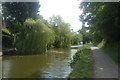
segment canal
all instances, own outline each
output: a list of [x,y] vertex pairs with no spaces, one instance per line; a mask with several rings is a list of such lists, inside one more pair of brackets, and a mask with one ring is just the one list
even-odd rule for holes
[[61,48],[53,49],[49,50],[46,54],[35,55],[23,56],[4,56],[2,60],[3,72],[2,74],[3,78],[65,78],[69,75],[72,70],[72,68],[71,68],[69,63],[70,63],[73,57],[73,56],[77,51],[79,46],[71,46],[71,48]]

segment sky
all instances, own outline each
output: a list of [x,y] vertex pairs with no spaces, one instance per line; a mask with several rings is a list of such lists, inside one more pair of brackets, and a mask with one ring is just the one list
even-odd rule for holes
[[80,1],[76,0],[40,0],[40,4],[41,6],[39,10],[41,15],[45,18],[43,19],[50,20],[48,19],[54,15],[59,15],[63,18],[66,23],[70,23],[71,27],[70,25],[71,30],[72,28],[74,32],[76,32],[80,29],[81,29],[82,24],[79,20],[79,16],[82,12],[79,8]]

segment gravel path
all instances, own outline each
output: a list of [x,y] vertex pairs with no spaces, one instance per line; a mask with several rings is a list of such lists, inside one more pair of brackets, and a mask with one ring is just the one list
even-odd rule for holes
[[92,52],[93,50],[94,62],[94,78],[118,78],[118,66],[114,63],[116,62],[112,61],[112,59],[106,54],[98,48],[94,46],[91,46]]

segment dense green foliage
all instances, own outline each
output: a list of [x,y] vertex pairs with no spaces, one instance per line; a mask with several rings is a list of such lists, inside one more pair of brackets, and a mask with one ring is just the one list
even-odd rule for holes
[[[21,31],[21,27],[26,19],[29,18],[37,19],[38,13],[37,15],[38,11],[39,7],[40,7],[39,2],[4,2],[6,3],[2,3],[2,14],[3,12],[2,17],[3,27],[7,28],[10,32],[9,36],[3,29],[2,31],[5,36],[1,36],[6,40],[1,40],[4,42],[2,42],[3,44],[3,48],[6,47],[14,47],[14,37],[16,37],[15,35],[19,34]],[[8,45],[4,45],[4,44],[8,43],[9,41],[9,44]]]
[[[64,21],[61,16],[57,15],[58,16],[52,16],[54,17],[50,18],[50,23],[54,32],[55,32],[55,41],[54,46],[56,47],[60,47],[58,48],[63,47],[69,47],[71,44],[71,39],[73,44],[73,41],[75,44],[75,42],[76,37],[78,40],[79,41],[76,41],[77,42],[81,41],[81,36],[76,36],[76,33],[75,35],[72,31],[71,33],[70,26],[70,24],[64,22]],[[74,39],[72,39],[73,37]]]
[[49,27],[47,26],[39,20],[35,20],[37,21],[31,19],[27,19],[24,24],[23,26],[21,35],[17,37],[16,43],[17,51],[18,53],[23,54],[32,54],[45,53],[47,49],[47,46],[52,43],[53,43],[54,39],[54,33],[51,29],[47,28]]
[[71,66],[73,69],[73,70],[69,76],[69,78],[92,78],[93,77],[92,73],[93,75],[93,62],[92,53],[90,47],[90,45],[88,44],[86,44],[81,47],[80,48],[74,56],[72,62],[71,61]]
[[71,44],[74,45],[80,44],[80,43],[82,40],[82,35],[80,34],[74,33],[74,31],[71,35],[72,37]]
[[[81,34],[82,34],[82,38],[83,40],[82,39],[83,44],[88,43],[91,41],[89,35],[90,34],[88,30],[89,30],[89,28],[84,26],[81,27],[83,28],[78,31],[80,35]],[[87,31],[88,31],[88,32],[87,33]]]
[[120,19],[118,13],[119,15],[119,3],[115,2],[117,3],[105,3],[101,2],[100,4],[100,2],[94,3],[87,2],[85,3],[81,3],[80,7],[83,11],[83,13],[80,17],[82,22],[83,22],[83,26],[86,22],[89,25],[91,37],[94,43],[96,43],[96,44],[100,42],[104,39],[107,42],[118,42],[119,40],[119,36],[118,38],[120,27]]
[[10,21],[11,22],[16,20],[21,23],[25,23],[24,22],[27,18],[31,18],[36,19],[37,17],[37,15],[39,7],[40,7],[39,2],[6,2],[2,4],[3,10],[3,16],[5,21]]
[[[84,26],[86,25],[84,24],[88,24],[90,32],[89,33],[90,38],[91,38],[93,43],[96,45],[100,44],[98,43],[103,43],[104,40],[104,45],[102,46],[106,52],[107,51],[111,56],[111,53],[114,58],[114,61],[116,57],[116,61],[118,57],[119,56],[117,56],[119,52],[118,51],[117,49],[120,47],[120,38],[118,37],[120,33],[119,30],[120,32],[120,15],[119,17],[120,11],[119,12],[120,6],[119,8],[120,4],[119,2],[111,2],[113,3],[107,2],[84,2],[80,4],[80,9],[84,10],[83,11],[83,12],[80,16],[80,20],[82,21]],[[113,47],[114,45],[114,49]],[[119,45],[116,45],[117,44]],[[112,50],[114,51],[111,51]]]

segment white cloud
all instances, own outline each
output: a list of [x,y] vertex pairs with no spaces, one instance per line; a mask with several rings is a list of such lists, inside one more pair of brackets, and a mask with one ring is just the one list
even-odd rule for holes
[[80,2],[76,0],[40,0],[41,7],[40,8],[40,14],[44,16],[43,17],[46,19],[50,19],[48,18],[53,16],[51,15],[61,15],[62,17],[65,21],[66,22],[71,24],[71,29],[75,30],[73,31],[78,31],[81,27],[81,22],[79,20],[79,15],[80,15],[82,11],[80,11],[79,6]]

